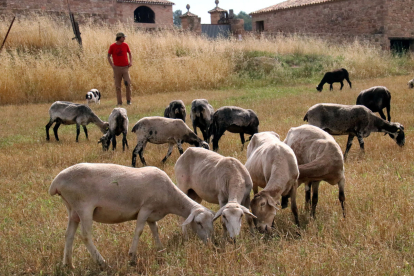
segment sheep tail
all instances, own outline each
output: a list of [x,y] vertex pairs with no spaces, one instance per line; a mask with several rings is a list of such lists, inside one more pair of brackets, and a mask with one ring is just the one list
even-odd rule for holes
[[135,125],[132,129],[131,132],[135,133],[140,127],[140,124],[138,123],[136,124]]
[[307,112],[303,120],[307,122],[308,120],[308,114]]
[[52,197],[53,196],[57,194],[60,195],[60,191],[59,193],[58,189],[60,182],[58,181],[58,177],[56,177],[52,182],[52,183],[49,189],[49,193]]
[[325,176],[329,174],[329,170],[330,166],[326,166],[325,161],[323,158],[318,158],[307,164],[303,164],[298,166],[299,170],[299,178],[302,179],[307,179],[312,180],[323,179],[324,177]]
[[216,134],[218,127],[217,121],[216,118],[213,118],[213,121],[209,130],[209,137],[211,137],[211,136]]

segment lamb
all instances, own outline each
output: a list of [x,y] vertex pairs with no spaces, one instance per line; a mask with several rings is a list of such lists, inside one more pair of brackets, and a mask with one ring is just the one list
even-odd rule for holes
[[[230,237],[234,239],[240,233],[241,223],[241,219],[245,215],[251,231],[253,233],[253,224],[252,217],[256,217],[249,211],[250,199],[250,194],[253,184],[248,171],[241,162],[234,158],[221,156],[220,154],[207,150],[199,148],[188,148],[182,156],[177,160],[175,167],[175,172],[178,188],[199,204],[203,200],[215,204],[219,204],[220,208],[213,219],[215,220],[221,216],[225,237],[227,230]],[[184,227],[182,232],[186,233]]]
[[112,224],[133,220],[137,220],[135,233],[129,253],[133,265],[136,260],[136,253],[139,239],[147,222],[151,230],[157,248],[161,250],[163,246],[159,238],[157,222],[168,214],[174,214],[186,218],[184,225],[190,225],[197,234],[200,239],[206,242],[211,238],[214,230],[213,225],[214,213],[208,209],[190,199],[174,185],[166,173],[156,167],[149,167],[137,169],[113,164],[94,164],[82,163],[70,167],[60,172],[53,181],[49,189],[49,194],[53,196],[57,194],[62,197],[68,212],[68,226],[66,231],[63,264],[73,268],[72,261],[72,247],[75,234],[80,221],[82,239],[91,255],[101,266],[105,266],[105,261],[93,243],[92,232],[92,225],[93,221]]
[[185,123],[186,117],[186,109],[183,101],[179,100],[173,100],[175,101],[171,101],[169,105],[166,108],[164,112],[164,117],[168,118],[177,119],[182,119]]
[[340,89],[341,91],[344,85],[343,82],[344,78],[348,83],[351,89],[352,85],[349,79],[349,74],[347,70],[343,68],[341,69],[340,69],[325,73],[325,74],[323,78],[317,87],[316,86],[317,91],[322,92],[324,84],[326,83],[330,84],[330,89],[332,92],[333,88],[332,84],[336,82],[337,82],[341,83],[341,87]]
[[103,134],[108,130],[109,125],[107,122],[103,122],[89,107],[85,105],[62,101],[55,101],[51,106],[49,110],[50,120],[46,127],[46,140],[49,141],[50,140],[49,133],[49,129],[54,122],[55,124],[53,129],[56,140],[59,141],[58,134],[58,129],[61,124],[67,125],[76,124],[77,133],[76,138],[77,143],[80,132],[80,125],[82,125],[86,137],[88,140],[88,135],[86,125],[93,123],[97,125],[100,129]]
[[213,150],[216,151],[219,149],[218,142],[226,130],[233,133],[239,133],[240,135],[242,146],[243,151],[245,140],[244,133],[252,135],[251,136],[248,141],[250,141],[251,137],[256,133],[258,133],[259,120],[256,114],[253,110],[232,106],[225,106],[220,108],[214,113],[212,125],[210,129],[210,136],[213,135]]
[[[251,209],[253,214],[258,218],[253,220],[257,228],[262,232],[269,232],[272,226],[276,212],[278,209],[277,204],[282,200],[282,208],[286,208],[289,196],[291,199],[291,209],[295,218],[295,222],[299,227],[298,211],[296,203],[296,196],[297,182],[299,174],[298,165],[295,154],[291,148],[279,140],[279,135],[274,132],[262,132],[254,134],[247,148],[247,160],[245,165],[251,176],[253,183],[254,198],[251,203]],[[265,188],[258,193],[258,187]]]
[[414,79],[410,80],[408,83],[408,87],[409,89],[413,89],[414,87]]
[[387,88],[383,86],[377,86],[361,91],[357,98],[356,105],[364,105],[373,112],[379,112],[382,119],[386,120],[386,116],[384,114],[382,110],[386,107],[388,118],[389,123],[391,119],[390,114],[390,108],[391,94]]
[[197,127],[199,127],[202,133],[204,139],[208,144],[210,139],[209,135],[209,131],[212,121],[212,117],[214,113],[214,108],[209,104],[207,100],[203,99],[195,99],[197,100],[193,100],[191,110],[190,116],[195,134],[197,135]]
[[162,144],[169,143],[169,148],[167,153],[162,162],[165,163],[168,157],[171,155],[174,144],[177,144],[180,154],[183,154],[182,143],[184,142],[203,148],[209,149],[209,145],[203,141],[180,119],[173,119],[161,117],[146,117],[139,120],[135,125],[131,131],[137,135],[137,145],[133,151],[132,162],[132,166],[135,167],[137,154],[138,154],[143,165],[146,166],[145,160],[143,156],[143,152],[147,143],[148,142],[156,144]]
[[388,122],[383,119],[376,116],[365,106],[355,105],[325,104],[316,104],[309,109],[304,118],[304,121],[308,121],[312,125],[319,127],[332,135],[348,135],[348,140],[346,150],[344,154],[345,161],[352,144],[352,142],[355,136],[357,136],[362,152],[364,152],[364,143],[363,139],[369,136],[373,132],[383,132],[389,135],[401,148],[405,143],[405,137],[403,124]]
[[[312,206],[311,215],[314,219],[318,201],[318,189],[320,181],[324,181],[332,185],[338,185],[339,189],[339,199],[343,212],[344,219],[346,215],[345,210],[345,193],[344,158],[343,160],[341,149],[332,136],[317,127],[309,125],[304,125],[290,129],[284,142],[291,147],[296,156],[299,167],[299,175],[298,184],[305,183],[306,201],[306,209],[308,210],[310,205]],[[311,190],[313,193],[311,201]]]
[[100,104],[101,94],[99,90],[95,89],[91,89],[90,91],[86,93],[86,104],[88,105],[92,102]]
[[112,149],[115,150],[116,146],[116,136],[119,136],[122,132],[123,136],[122,143],[123,147],[123,151],[125,151],[125,145],[128,149],[128,143],[126,137],[128,130],[128,126],[129,122],[126,109],[122,108],[114,108],[110,115],[108,120],[109,124],[109,128],[108,132],[101,137],[98,143],[102,143],[102,147],[104,151],[108,150],[109,146],[112,140]]

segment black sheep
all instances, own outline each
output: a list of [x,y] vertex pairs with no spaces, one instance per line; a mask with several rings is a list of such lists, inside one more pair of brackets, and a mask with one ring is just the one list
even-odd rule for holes
[[340,69],[329,72],[326,73],[320,83],[316,88],[320,93],[323,89],[324,84],[326,83],[330,84],[330,90],[334,90],[332,84],[336,82],[341,82],[341,87],[340,89],[341,91],[344,85],[343,82],[344,78],[349,84],[352,89],[352,85],[349,79],[349,74],[347,70],[343,68],[341,69]]
[[192,103],[190,116],[195,134],[197,135],[197,126],[201,131],[204,139],[208,144],[209,142],[209,131],[212,121],[214,112],[214,108],[209,104],[207,100],[203,99],[197,99],[192,101]]
[[391,95],[389,91],[386,87],[381,86],[377,86],[361,91],[357,98],[356,105],[363,105],[368,108],[373,112],[379,112],[382,119],[386,120],[386,116],[384,114],[382,110],[386,107],[388,119],[389,123],[391,119],[390,114],[390,107]]
[[[210,130],[210,136],[213,135],[212,144],[213,142],[213,150],[216,151],[218,150],[218,142],[226,130],[233,133],[239,133],[240,135],[242,146],[242,151],[245,143],[244,134],[249,134],[252,136],[256,133],[258,133],[259,120],[255,112],[249,109],[244,109],[239,107],[231,106],[225,106],[220,108],[214,113],[213,117],[213,121]],[[247,140],[250,141],[251,137]]]
[[179,100],[173,100],[175,101],[171,101],[169,105],[166,108],[164,112],[164,117],[174,119],[182,119],[185,123],[186,117],[186,109],[183,101]]

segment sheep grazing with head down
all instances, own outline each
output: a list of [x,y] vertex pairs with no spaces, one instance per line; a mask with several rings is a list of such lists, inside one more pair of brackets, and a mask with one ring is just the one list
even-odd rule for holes
[[109,127],[108,132],[101,137],[98,143],[102,143],[102,147],[104,151],[108,150],[112,140],[112,149],[115,150],[116,146],[116,136],[119,136],[122,132],[123,136],[122,143],[123,147],[123,151],[125,151],[125,146],[129,149],[126,137],[128,130],[128,126],[129,122],[126,109],[122,108],[114,108],[110,115],[108,119]]
[[[220,209],[215,215],[214,220],[221,216],[225,236],[228,232],[230,237],[234,238],[239,235],[241,226],[242,219],[245,215],[251,231],[253,231],[253,222],[251,218],[255,216],[249,211],[250,201],[250,192],[253,185],[249,173],[243,164],[235,158],[229,157],[225,157],[217,153],[207,150],[199,148],[189,148],[185,152],[177,161],[175,167],[175,172],[178,188],[199,204],[203,200],[211,203],[220,205]],[[186,233],[185,228],[182,229]]]
[[239,133],[242,145],[242,150],[243,150],[245,141],[244,134],[250,134],[251,136],[248,141],[249,141],[254,134],[258,132],[259,120],[256,114],[253,110],[249,109],[244,109],[239,107],[231,106],[225,106],[220,108],[215,112],[213,116],[213,120],[212,124],[210,128],[210,136],[213,136],[212,140],[213,146],[213,150],[216,151],[219,149],[218,142],[226,130],[232,133]]
[[208,144],[210,139],[209,134],[209,130],[212,123],[213,116],[214,112],[214,108],[209,104],[207,100],[203,99],[197,99],[192,101],[192,103],[190,116],[195,134],[197,135],[197,126],[201,131],[204,139]]
[[352,88],[352,84],[349,79],[349,74],[347,70],[343,68],[341,69],[340,69],[329,72],[326,73],[321,81],[317,87],[316,86],[317,91],[322,92],[324,84],[326,83],[330,84],[330,88],[331,92],[333,89],[333,85],[331,84],[338,82],[342,85],[340,89],[341,91],[344,85],[343,83],[344,79],[348,82],[348,83],[351,89]]
[[86,126],[90,123],[96,124],[100,129],[103,134],[108,130],[109,125],[107,122],[103,122],[89,107],[85,105],[68,102],[61,101],[57,101],[52,104],[49,110],[50,120],[46,127],[46,140],[50,141],[49,133],[49,129],[55,122],[55,125],[53,129],[56,140],[59,141],[58,134],[58,129],[61,124],[67,125],[76,124],[77,135],[76,136],[76,142],[78,142],[78,138],[80,133],[80,126],[82,125],[86,137],[88,140],[88,134]]
[[409,89],[413,89],[414,87],[414,79],[410,80],[408,83],[408,87]]
[[183,101],[179,100],[173,100],[175,101],[171,101],[169,105],[166,108],[164,112],[164,117],[174,119],[180,119],[184,121],[185,123],[186,117],[186,109]]
[[[245,165],[251,176],[253,183],[254,198],[251,203],[251,209],[253,214],[258,218],[253,220],[257,228],[262,232],[269,232],[271,228],[278,209],[277,204],[282,200],[282,208],[286,208],[288,204],[288,198],[291,198],[291,208],[296,223],[299,227],[298,211],[296,203],[296,196],[297,182],[299,174],[298,165],[295,155],[292,149],[284,143],[279,140],[279,135],[273,132],[262,132],[254,134],[247,148],[247,160]],[[258,193],[258,187],[265,188]]]
[[348,140],[346,150],[344,154],[344,159],[346,159],[354,138],[356,136],[359,142],[361,150],[364,152],[364,143],[363,138],[367,137],[373,132],[383,132],[389,135],[401,148],[405,143],[405,139],[404,128],[401,124],[397,123],[388,122],[377,116],[370,110],[367,107],[359,105],[350,105],[330,104],[324,103],[322,104],[316,104],[309,109],[304,118],[304,121],[308,121],[310,124],[318,127],[332,135],[348,135]]
[[100,104],[101,94],[99,90],[95,89],[91,89],[90,91],[86,93],[86,104],[88,105],[93,102],[93,103],[97,103]]
[[[298,184],[305,183],[306,199],[306,207],[308,210],[311,205],[311,216],[315,217],[316,208],[318,201],[318,189],[320,181],[324,181],[332,185],[338,185],[339,189],[339,200],[341,204],[344,218],[345,216],[345,191],[344,160],[342,154],[341,149],[332,136],[317,127],[309,125],[303,125],[290,129],[284,142],[292,149],[296,156],[299,170],[299,175]],[[311,191],[313,193],[311,201]]]
[[356,105],[363,105],[369,109],[373,112],[379,112],[382,119],[386,120],[386,116],[384,114],[382,110],[386,107],[388,118],[389,123],[391,118],[390,115],[390,108],[391,94],[387,88],[383,86],[377,86],[361,91],[357,98]]
[[111,224],[136,220],[136,228],[129,254],[133,265],[136,261],[136,253],[139,239],[146,223],[149,225],[157,248],[162,250],[163,246],[158,235],[157,222],[168,214],[175,214],[185,219],[184,225],[190,225],[200,238],[205,242],[211,238],[214,230],[213,225],[214,213],[208,209],[190,199],[178,189],[165,172],[155,167],[149,167],[137,169],[113,164],[92,164],[82,163],[70,167],[60,172],[53,181],[49,189],[49,194],[53,196],[57,194],[61,197],[66,206],[68,213],[68,224],[65,237],[66,241],[64,251],[63,263],[72,269],[72,248],[75,234],[80,221],[81,225],[81,237],[91,255],[101,266],[105,266],[105,261],[93,243],[92,232],[93,221]]
[[168,152],[162,161],[164,163],[171,154],[175,144],[177,144],[180,154],[184,153],[181,145],[185,142],[198,147],[209,149],[209,145],[198,137],[181,119],[173,119],[161,117],[146,117],[139,120],[135,125],[131,131],[137,135],[137,145],[133,151],[132,162],[132,166],[135,167],[136,163],[136,157],[138,154],[144,166],[147,166],[143,156],[143,152],[148,142],[155,144],[164,144],[168,142],[169,146]]

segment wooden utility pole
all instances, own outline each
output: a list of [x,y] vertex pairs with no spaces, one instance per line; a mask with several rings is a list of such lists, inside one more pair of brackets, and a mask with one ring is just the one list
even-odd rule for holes
[[1,52],[4,46],[10,31],[12,27],[16,17],[14,16],[12,21],[10,25],[6,35],[1,46],[0,51]]

